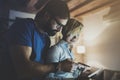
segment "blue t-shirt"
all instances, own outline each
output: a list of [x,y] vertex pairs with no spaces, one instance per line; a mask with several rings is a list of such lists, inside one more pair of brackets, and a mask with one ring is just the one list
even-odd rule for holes
[[[47,42],[51,42],[49,40],[49,38],[47,34],[40,33],[35,26],[34,21],[31,19],[21,19],[19,20],[18,20],[13,24],[9,30],[6,38],[7,40],[8,46],[13,45],[17,45],[15,44],[19,45],[32,47],[32,57],[30,57],[31,60],[37,62],[41,63],[45,62],[43,60],[44,51],[46,51],[46,49],[50,46],[47,44],[51,44]],[[8,64],[10,65],[11,64],[10,60],[8,60]],[[9,54],[7,55],[9,56]],[[11,58],[7,58],[9,59]]]

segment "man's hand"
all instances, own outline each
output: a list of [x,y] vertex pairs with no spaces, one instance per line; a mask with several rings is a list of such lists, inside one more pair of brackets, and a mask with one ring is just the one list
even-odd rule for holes
[[59,65],[59,71],[71,72],[71,70],[73,66],[73,64],[74,62],[68,59],[65,60],[60,62]]

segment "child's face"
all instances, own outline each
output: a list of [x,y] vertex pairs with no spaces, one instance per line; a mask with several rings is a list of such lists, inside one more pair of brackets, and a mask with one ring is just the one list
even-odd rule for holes
[[79,37],[79,33],[72,33],[74,34],[70,34],[66,37],[66,41],[70,44],[76,43],[78,41]]

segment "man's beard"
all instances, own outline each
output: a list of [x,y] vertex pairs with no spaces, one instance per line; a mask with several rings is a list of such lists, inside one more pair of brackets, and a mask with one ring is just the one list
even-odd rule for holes
[[49,20],[46,25],[44,27],[45,32],[47,32],[49,36],[54,36],[58,31],[51,28],[51,25]]
[[47,30],[46,28],[46,32],[47,32],[49,36],[53,36],[58,32],[54,30],[48,28]]

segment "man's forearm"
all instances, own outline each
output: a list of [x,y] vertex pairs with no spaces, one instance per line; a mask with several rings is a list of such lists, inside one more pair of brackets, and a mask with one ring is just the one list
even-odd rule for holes
[[[49,73],[49,72],[55,72],[56,71],[55,65],[51,63],[51,64],[40,64],[40,63],[36,63],[36,62],[29,62],[28,66],[26,68],[24,67],[24,69],[22,71],[20,71],[19,78],[34,78],[34,77],[38,77],[38,78],[43,76],[46,75],[47,73]],[[29,66],[29,67],[28,67]]]

